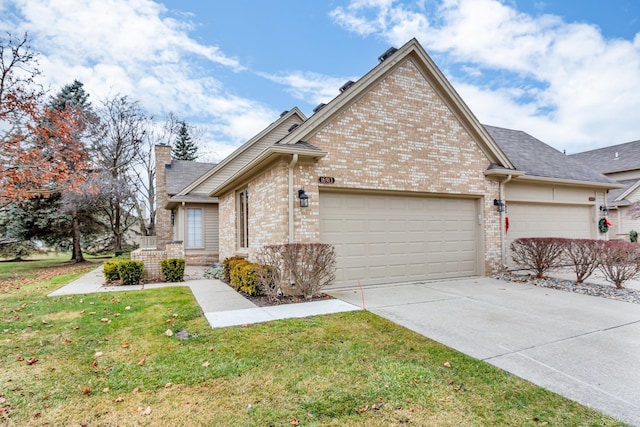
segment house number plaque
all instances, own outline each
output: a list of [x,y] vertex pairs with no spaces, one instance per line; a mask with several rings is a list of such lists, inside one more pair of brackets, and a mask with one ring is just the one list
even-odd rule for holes
[[335,183],[335,179],[334,177],[330,177],[320,176],[319,179],[319,183],[322,184],[333,184]]

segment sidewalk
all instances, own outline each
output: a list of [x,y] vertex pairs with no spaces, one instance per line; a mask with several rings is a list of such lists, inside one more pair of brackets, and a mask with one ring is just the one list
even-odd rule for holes
[[288,304],[265,307],[258,307],[226,284],[219,280],[203,278],[204,269],[187,265],[185,272],[186,281],[174,283],[155,283],[142,285],[122,286],[106,286],[101,266],[48,295],[50,297],[74,294],[82,294],[104,292],[138,291],[173,286],[188,286],[208,321],[213,328],[241,325],[290,318],[299,318],[317,315],[359,310],[360,307],[335,299],[304,303]]

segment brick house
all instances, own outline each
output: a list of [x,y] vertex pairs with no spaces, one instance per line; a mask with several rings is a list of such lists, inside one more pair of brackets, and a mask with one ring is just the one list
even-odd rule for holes
[[379,58],[380,63],[356,82],[347,82],[331,102],[319,105],[308,119],[297,108],[287,112],[222,162],[214,166],[168,199],[164,206],[173,210],[174,222],[196,201],[187,198],[207,196],[217,208],[218,259],[240,254],[252,259],[263,245],[290,242],[323,242],[335,245],[338,256],[337,286],[347,286],[448,278],[491,274],[508,264],[508,244],[513,238],[526,236],[597,237],[598,205],[603,204],[608,190],[620,186],[612,180],[590,169],[523,132],[481,125],[415,38],[399,49],[390,49]]

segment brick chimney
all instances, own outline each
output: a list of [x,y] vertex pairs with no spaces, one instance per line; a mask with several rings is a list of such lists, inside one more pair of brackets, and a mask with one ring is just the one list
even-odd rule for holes
[[169,198],[167,194],[166,183],[166,168],[171,165],[171,153],[172,149],[170,145],[162,144],[157,144],[155,147],[156,184],[156,238],[158,250],[164,250],[166,243],[173,240],[173,227],[171,223],[171,210],[164,209]]

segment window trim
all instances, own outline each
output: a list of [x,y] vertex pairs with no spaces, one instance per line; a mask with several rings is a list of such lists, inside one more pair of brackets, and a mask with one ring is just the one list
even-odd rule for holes
[[[199,207],[187,207],[185,214],[185,248],[194,249],[201,249],[205,248],[204,237],[204,212],[203,208]],[[200,245],[192,245],[192,242],[190,240],[191,234],[190,219],[189,212],[191,211],[195,211],[199,212],[200,220],[200,225],[199,223],[200,231],[199,242],[197,241],[194,243],[200,243]],[[196,236],[194,232],[194,239]]]
[[249,190],[247,186],[237,192],[236,202],[238,215],[237,216],[236,230],[237,238],[237,250],[247,250],[249,246]]

